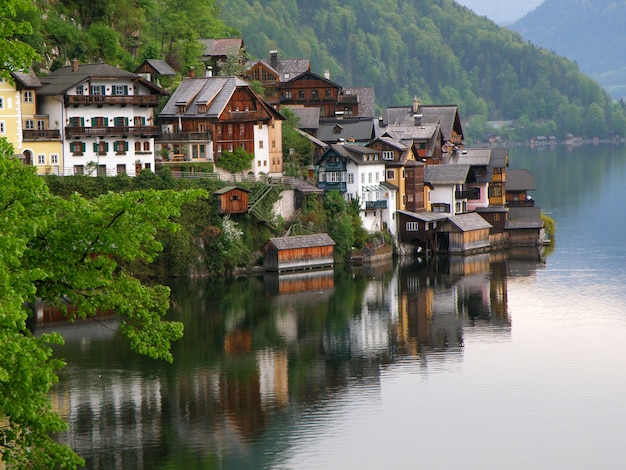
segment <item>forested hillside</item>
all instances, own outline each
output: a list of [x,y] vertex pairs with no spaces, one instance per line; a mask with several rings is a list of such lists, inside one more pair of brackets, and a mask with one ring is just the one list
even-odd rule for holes
[[615,105],[596,82],[580,73],[576,64],[527,42],[518,34],[502,28],[450,0],[203,0],[55,0],[36,0],[40,11],[28,13],[36,34],[25,38],[41,53],[40,68],[55,68],[74,56],[83,62],[100,60],[132,70],[143,58],[165,59],[182,73],[191,66],[198,67],[202,49],[197,39],[242,36],[249,54],[258,58],[267,58],[270,49],[277,49],[283,58],[310,58],[315,73],[330,72],[332,80],[344,86],[375,86],[378,111],[387,106],[410,104],[416,95],[425,103],[455,103],[459,105],[467,136],[481,139],[492,130],[485,125],[488,120],[512,120],[516,128],[498,131],[511,138],[524,138],[538,134],[563,136],[569,132],[577,135],[607,137],[611,132],[626,136],[626,120],[623,103]]
[[582,71],[597,79],[613,97],[626,97],[626,56],[622,53],[626,48],[626,2],[617,2],[613,0],[596,0],[592,2],[584,0],[547,0],[536,9],[512,25],[510,29],[517,31],[533,43],[567,57],[577,62]]

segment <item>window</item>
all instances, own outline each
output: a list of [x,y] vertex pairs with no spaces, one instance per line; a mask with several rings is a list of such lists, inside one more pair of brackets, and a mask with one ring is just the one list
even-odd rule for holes
[[386,170],[386,178],[387,180],[391,180],[395,179],[395,170],[391,169],[392,170]]
[[239,126],[239,133],[240,137],[244,137],[245,133],[245,124],[243,123],[242,122]]
[[126,165],[124,164],[118,164],[116,167],[116,172],[118,175],[125,174],[126,174]]
[[489,197],[501,197],[502,195],[502,187],[500,186],[490,186],[489,189]]
[[118,155],[125,155],[129,149],[129,145],[127,141],[115,141],[113,144],[114,150],[117,156]]
[[84,173],[84,166],[82,165],[74,165],[74,175],[83,175]]
[[303,90],[298,90],[298,98],[300,99],[304,99],[305,97],[305,91]]
[[365,182],[365,173],[361,173],[361,184],[364,184]]
[[406,222],[406,230],[409,231],[419,231],[419,223],[417,222]]
[[137,141],[134,144],[135,152],[141,152],[141,142]]
[[146,117],[144,116],[135,116],[133,119],[134,126],[145,126],[146,124]]
[[76,141],[72,141],[74,142],[70,142],[70,152],[71,152],[73,156],[82,156],[84,153],[86,149],[86,145],[84,142]]
[[103,84],[102,86],[98,85],[92,85],[90,88],[90,94],[93,95],[105,95],[105,87]]
[[109,149],[109,145],[108,142],[102,141],[98,141],[100,142],[94,142],[93,145],[93,151],[98,155],[106,155]]
[[346,181],[342,177],[342,172],[327,172],[326,175],[326,181],[330,183],[337,183],[343,181],[341,180]]
[[108,117],[92,117],[91,120],[91,127],[108,127]]
[[72,127],[83,127],[84,125],[84,118],[80,117],[73,117],[69,118],[69,126]]
[[37,129],[40,130],[45,130],[46,128],[46,122],[43,120],[38,120],[37,123]]
[[27,103],[32,103],[34,99],[33,94],[33,92],[29,90],[28,90],[24,92],[24,102]]
[[112,91],[112,95],[128,95],[128,86],[124,85],[113,85],[111,89]]
[[292,92],[290,91],[285,91],[285,99],[292,99]]
[[83,95],[84,91],[83,86],[81,85],[77,86],[76,86],[75,90],[75,94],[78,95]]
[[232,137],[233,133],[233,126],[232,124],[228,124],[227,131],[227,135],[230,137]]
[[394,152],[392,151],[384,151],[382,152],[383,160],[393,160],[394,158]]
[[4,121],[0,121],[0,134],[5,134],[6,132],[5,123]]
[[440,203],[433,203],[432,206],[432,212],[441,213],[449,213],[450,211],[450,204]]
[[311,89],[311,98],[312,100],[316,100],[319,99],[319,91],[317,89],[313,89],[312,91]]
[[494,215],[494,221],[499,221],[500,219],[500,214],[496,213]]
[[353,184],[354,182],[354,174],[352,173],[348,173],[348,182],[349,184]]
[[378,184],[379,180],[379,172],[375,172],[375,182],[377,182]]
[[39,165],[44,165],[46,162],[46,155],[44,154],[37,154],[37,161]]
[[144,141],[143,144],[143,151],[146,152],[150,152],[151,150],[151,145],[150,141]]
[[325,92],[325,96],[328,100],[329,99],[332,97],[332,90],[330,89],[326,89]]
[[185,114],[186,110],[186,106],[184,105],[178,105],[176,106],[177,114]]
[[30,119],[29,119],[25,121],[25,129],[29,130],[33,130],[34,128],[34,121]]
[[50,154],[50,163],[53,164],[58,164],[58,154]]
[[128,126],[128,119],[127,117],[123,117],[119,116],[121,117],[115,117],[114,120],[114,126],[119,127],[120,127]]
[[262,139],[261,141],[260,139],[259,144],[259,149],[263,149],[264,144]]
[[372,178],[372,174],[370,171],[368,174],[368,183],[372,183],[373,179]]
[[2,97],[0,97],[0,109],[4,109],[4,98]]

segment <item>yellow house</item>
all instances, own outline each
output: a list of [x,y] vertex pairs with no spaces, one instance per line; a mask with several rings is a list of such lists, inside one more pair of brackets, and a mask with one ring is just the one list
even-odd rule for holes
[[0,78],[0,137],[4,137],[14,146],[15,154],[24,159],[24,164],[36,166],[38,174],[61,174],[63,166],[62,142],[58,123],[50,123],[48,115],[37,114],[37,91],[42,85],[32,70],[28,72],[12,72],[9,78]]

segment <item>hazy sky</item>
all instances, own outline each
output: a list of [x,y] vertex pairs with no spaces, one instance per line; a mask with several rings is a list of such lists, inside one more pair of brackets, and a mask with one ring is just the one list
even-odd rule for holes
[[493,21],[501,25],[505,25],[515,21],[542,3],[544,0],[456,0],[456,2],[469,8],[479,15],[486,16]]

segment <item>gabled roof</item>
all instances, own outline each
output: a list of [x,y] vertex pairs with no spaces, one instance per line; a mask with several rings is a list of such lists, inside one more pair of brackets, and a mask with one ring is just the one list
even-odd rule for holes
[[[165,105],[159,116],[164,117],[176,117],[180,116],[189,117],[201,116],[215,119],[221,115],[237,88],[244,87],[254,94],[248,83],[236,77],[186,77],[181,82],[179,86]],[[261,104],[274,118],[282,119],[281,115],[270,106],[266,104],[259,98]],[[199,113],[198,104],[207,106],[206,112]],[[184,114],[179,113],[177,107],[186,106]]]
[[443,185],[464,184],[466,181],[469,173],[470,167],[469,165],[460,165],[443,164],[439,165],[426,165],[425,171],[424,182],[432,184]]
[[535,177],[528,169],[509,169],[506,170],[506,191],[528,191],[536,189]]
[[278,250],[284,250],[315,247],[328,246],[333,246],[336,244],[329,235],[325,233],[322,234],[306,235],[283,237],[270,238],[265,248],[267,249],[268,245],[273,245]]
[[317,133],[317,138],[328,143],[333,143],[342,140],[347,141],[354,139],[355,141],[368,142],[374,137],[374,122],[372,118],[347,118],[341,119],[329,118],[327,119],[320,119],[319,127]]
[[251,190],[237,186],[226,186],[224,187],[219,189],[213,192],[213,194],[218,195],[222,195],[234,190],[238,190],[243,191],[249,193],[250,191]]
[[[386,109],[383,113],[382,126],[418,127],[430,124],[439,124],[445,140],[451,140],[452,132],[456,126],[462,135],[461,125],[457,105],[420,105],[419,109],[415,112],[412,106],[392,107]],[[421,116],[420,124],[416,124],[416,115]]]
[[219,57],[228,55],[230,53],[237,52],[243,48],[243,39],[239,38],[224,38],[220,39],[199,39],[203,46],[203,57]]
[[472,212],[469,213],[459,214],[448,218],[449,222],[456,227],[462,232],[467,232],[475,230],[479,230],[492,228],[492,225],[490,224],[482,217],[478,213]]
[[319,126],[320,108],[316,107],[312,107],[294,106],[285,105],[284,107],[289,109],[299,118],[299,122],[298,127],[301,129],[317,129]]
[[491,158],[492,149],[488,148],[464,148],[452,152],[446,157],[445,163],[452,164],[461,164],[475,166],[488,166]]
[[294,83],[303,80],[313,80],[325,82],[328,85],[340,89],[341,87],[340,85],[326,78],[312,72],[310,70],[306,70],[297,74],[289,79],[281,80],[281,84],[279,88],[285,88]]
[[135,73],[145,64],[149,65],[158,75],[165,76],[175,76],[177,72],[164,60],[150,59],[145,59],[143,63],[137,68]]
[[355,95],[358,97],[359,109],[359,116],[368,117],[375,117],[375,91],[374,87],[343,87],[343,95]]
[[538,207],[509,207],[509,213],[505,228],[508,229],[539,229],[543,227],[543,222],[541,219],[541,209]]
[[11,76],[17,81],[18,87],[30,89],[34,89],[38,88],[42,86],[41,82],[32,69],[29,69],[28,72],[11,72]]
[[508,149],[501,147],[492,148],[492,154],[490,164],[490,168],[504,168],[507,166],[508,158]]
[[84,64],[78,65],[75,71],[72,65],[61,67],[52,72],[47,77],[40,79],[44,85],[38,92],[39,95],[56,95],[63,94],[68,90],[85,81],[91,79],[127,79],[140,81],[145,85],[149,87],[161,90],[160,88],[144,80],[137,74],[126,71],[126,70],[103,63],[98,63],[94,64]]
[[448,219],[450,215],[443,213],[429,212],[425,211],[421,212],[415,212],[403,210],[397,210],[397,212],[409,217],[420,220],[426,222],[439,221]]
[[275,67],[272,63],[272,59],[268,60],[263,59],[247,62],[247,70],[251,69],[259,64],[273,72],[279,77],[279,82],[286,82],[306,72],[310,71],[310,61],[307,59],[283,59],[275,58]]
[[380,156],[378,160],[371,160],[367,159],[367,156],[380,155],[378,150],[359,145],[349,144],[333,144],[322,156],[322,160],[326,154],[332,150],[333,151],[358,165],[384,164],[384,162]]

